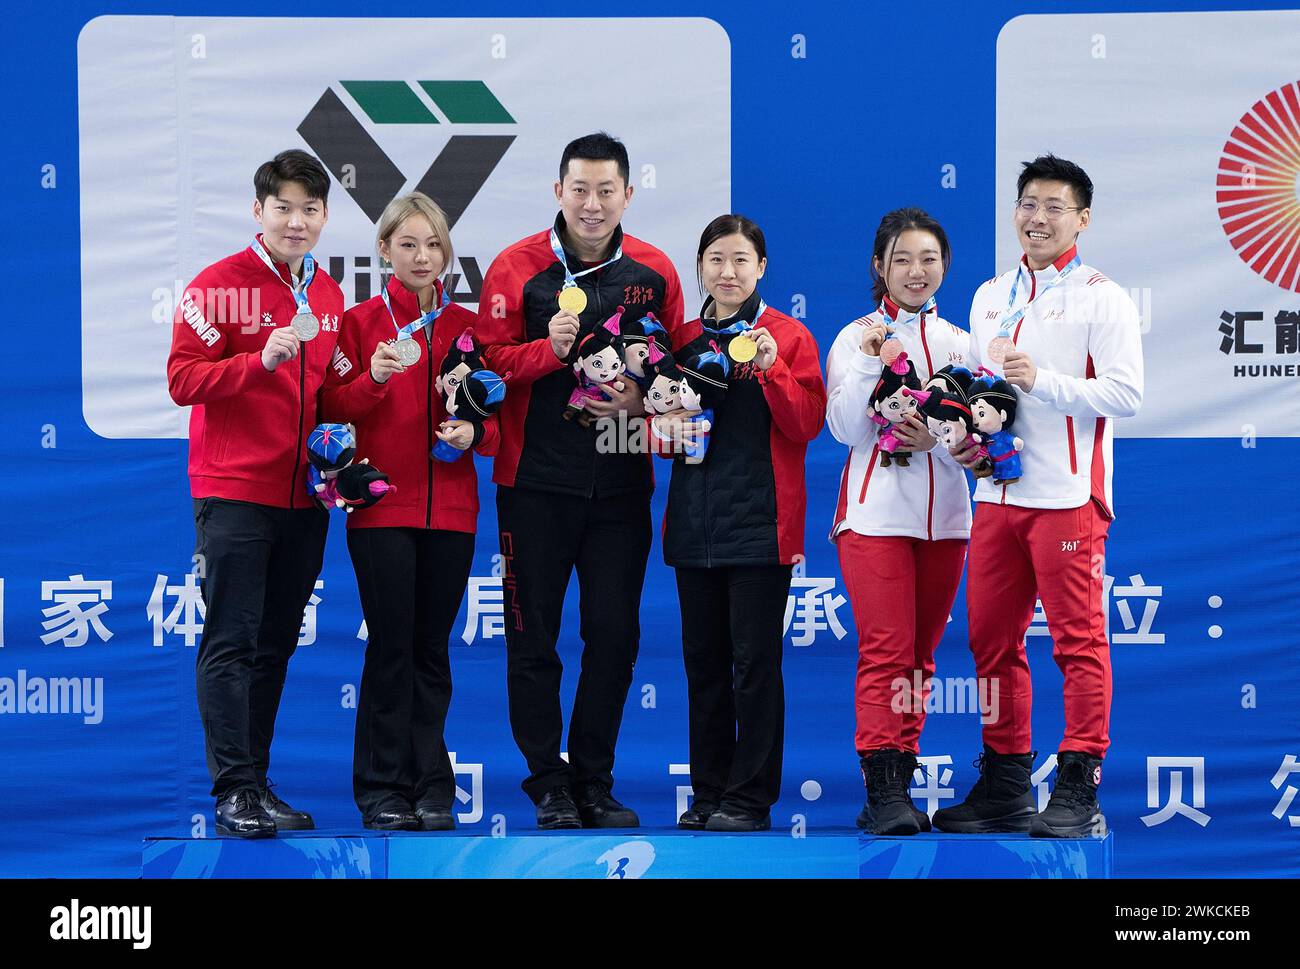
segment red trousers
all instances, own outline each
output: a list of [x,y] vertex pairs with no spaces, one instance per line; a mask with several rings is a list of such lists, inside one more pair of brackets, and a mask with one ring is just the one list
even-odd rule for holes
[[[935,670],[934,652],[942,636],[959,585],[967,547],[965,540],[928,541],[906,537],[866,536],[846,530],[836,539],[841,566],[859,635],[859,662],[856,681],[856,747],[860,755],[888,747],[918,754],[930,678]],[[922,690],[915,689],[919,670]]]
[[984,727],[983,740],[998,754],[1024,754],[1032,750],[1031,727],[1032,682],[1025,647],[1025,634],[1031,622],[1036,598],[1041,598],[1054,646],[1053,656],[1064,677],[1065,732],[1059,750],[1078,751],[1102,758],[1107,751],[1112,685],[1110,658],[1102,603],[1105,543],[1110,522],[1095,502],[1071,509],[1033,509],[979,502],[974,515],[966,593],[971,647],[978,677],[997,690],[999,715]]

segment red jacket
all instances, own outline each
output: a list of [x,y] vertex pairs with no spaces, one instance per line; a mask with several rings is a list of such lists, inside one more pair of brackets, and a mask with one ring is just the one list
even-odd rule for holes
[[306,490],[306,439],[316,422],[316,397],[336,344],[344,303],[340,288],[319,263],[307,295],[312,310],[321,323],[321,332],[296,357],[268,373],[260,357],[272,329],[288,326],[297,309],[286,264],[276,264],[279,280],[249,247],[204,269],[187,288],[176,313],[167,370],[170,396],[179,406],[191,405],[189,471],[194,498],[217,497],[285,508],[310,508],[311,499]]
[[[368,458],[397,488],[376,504],[347,515],[348,527],[413,527],[475,533],[479,505],[477,479],[472,455],[447,463],[431,457],[437,427],[449,417],[434,382],[449,348],[464,330],[475,325],[476,315],[453,302],[433,323],[431,336],[426,329],[416,336],[423,351],[418,362],[378,385],[369,374],[369,363],[378,343],[396,337],[393,315],[402,326],[420,316],[416,297],[393,275],[388,285],[393,317],[378,294],[346,312],[336,354],[320,400],[322,420],[354,423],[357,435],[357,460]],[[473,450],[488,457],[496,454],[500,438],[496,416],[483,422],[483,435]],[[443,299],[440,283],[435,296],[435,304]]]

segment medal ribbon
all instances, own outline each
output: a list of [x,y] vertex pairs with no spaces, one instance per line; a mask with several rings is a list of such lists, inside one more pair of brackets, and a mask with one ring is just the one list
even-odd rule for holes
[[[1009,313],[1015,301],[1022,275],[1023,262],[1018,265],[1016,277],[1010,292],[1007,308],[1008,315],[1004,315],[998,333],[998,338],[1010,338],[1012,329],[1023,317],[1027,311],[1029,302],[1014,313]],[[1035,298],[1041,297],[1061,282],[1075,269],[1081,264],[1081,257],[1077,254],[1049,283],[1036,293]]]
[[276,269],[272,260],[258,238],[255,237],[250,247],[279,280],[289,288],[293,294],[298,314],[311,314],[311,309],[308,301],[307,292],[315,273],[316,265],[313,257],[309,251],[304,257],[302,282],[299,288],[295,288],[290,284],[286,282]]
[[414,333],[425,326],[433,323],[451,303],[450,293],[443,287],[442,292],[442,299],[440,304],[404,326],[398,324],[395,317],[387,285],[381,289],[381,296],[397,331],[397,341],[413,338]]
[[738,320],[725,328],[709,331],[721,336],[736,336],[751,330],[768,307],[761,298],[753,321]]
[[[896,323],[896,318],[890,316],[885,300],[882,298],[877,310],[882,318],[888,335],[892,336],[894,327]],[[928,312],[935,312],[937,303],[934,296],[931,296],[915,315],[905,322],[917,321]],[[900,316],[902,310],[900,305]]]
[[573,273],[569,267],[557,233],[552,226],[549,234],[550,244],[557,260],[564,269],[565,276],[564,289],[571,288],[577,286],[576,280],[581,277],[610,265],[622,258],[621,244],[611,258],[600,264],[577,273]]

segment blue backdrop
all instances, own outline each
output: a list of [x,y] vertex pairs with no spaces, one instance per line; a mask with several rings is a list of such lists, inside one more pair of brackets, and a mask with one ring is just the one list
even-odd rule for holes
[[[142,837],[205,833],[211,812],[184,611],[172,615],[194,551],[184,440],[104,440],[82,419],[76,41],[80,27],[106,9],[89,3],[67,4],[55,15],[25,2],[11,15],[3,44],[10,74],[4,171],[11,295],[0,344],[7,380],[0,420],[23,478],[0,506],[0,875],[136,875]],[[1295,598],[1285,591],[1300,570],[1300,517],[1294,495],[1297,439],[1261,438],[1250,448],[1233,439],[1117,440],[1115,489],[1119,514],[1108,545],[1114,678],[1113,743],[1101,792],[1121,875],[1294,875],[1299,873],[1300,727]],[[970,295],[994,270],[994,222],[1006,212],[994,196],[995,42],[1002,24],[1021,12],[1060,12],[1058,4],[770,5],[649,3],[637,16],[709,16],[725,27],[732,44],[733,209],[754,217],[767,232],[771,266],[761,289],[770,304],[787,310],[801,293],[824,357],[839,326],[869,309],[866,265],[871,235],[881,212],[901,204],[922,205],[946,224],[956,258],[938,299],[945,316],[964,326]],[[863,798],[853,741],[854,629],[828,532],[844,452],[825,431],[810,449],[807,564],[798,589],[786,653],[787,727],[784,790],[773,825],[849,826]],[[273,776],[288,799],[314,813],[321,827],[360,828],[349,790],[353,705],[364,646],[354,581],[338,516],[331,529],[314,635],[292,661],[273,754]],[[643,642],[619,748],[617,793],[655,827],[673,823],[688,748],[675,585],[656,544],[642,604]],[[473,643],[453,638],[454,694],[446,739],[460,766],[462,828],[532,826],[532,807],[517,786],[524,772],[506,717],[504,638],[470,622]],[[975,777],[979,714],[949,702],[927,722],[922,754],[938,759],[930,788],[961,798]],[[1039,767],[1062,733],[1060,680],[1046,635],[1030,635]],[[41,639],[64,582],[81,575],[105,605],[84,645]],[[101,700],[78,713],[32,712],[33,681],[81,678]],[[437,16],[581,16],[591,8],[551,2],[469,4],[448,0]],[[961,596],[936,658],[944,681],[973,676]],[[491,579],[495,524],[490,465],[481,463],[483,510],[474,575]],[[113,12],[262,16],[265,4],[226,2],[220,6],[117,4]],[[318,0],[314,16],[408,16],[409,5]],[[561,642],[570,703],[580,647],[572,595]],[[582,113],[557,97],[557,120],[579,133]],[[808,57],[790,57],[794,34],[805,35]],[[57,165],[57,188],[42,188],[41,169]],[[941,186],[944,164],[960,172],[956,189]],[[1124,4],[1123,9],[1188,9],[1184,4]],[[1116,5],[1078,3],[1072,12],[1115,10]],[[519,224],[504,234],[516,238],[537,227]],[[1123,267],[1101,267],[1123,282]]]

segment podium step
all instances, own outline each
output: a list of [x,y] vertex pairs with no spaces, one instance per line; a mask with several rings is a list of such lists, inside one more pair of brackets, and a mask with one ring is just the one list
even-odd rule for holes
[[145,879],[194,878],[675,878],[1110,878],[1113,866],[1113,835],[1100,839],[1042,840],[1012,835],[967,836],[931,834],[905,838],[869,837],[849,828],[816,831],[797,838],[784,831],[753,834],[691,833],[668,828],[630,831],[567,833],[523,832],[499,838],[469,832],[309,832],[256,841],[233,839],[147,839],[143,851],[142,874]]

